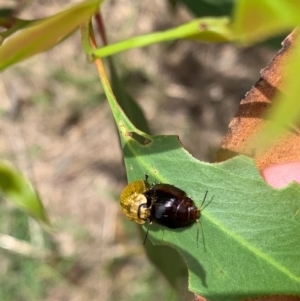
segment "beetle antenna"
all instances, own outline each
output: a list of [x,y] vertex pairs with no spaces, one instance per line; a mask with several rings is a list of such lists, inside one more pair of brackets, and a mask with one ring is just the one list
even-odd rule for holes
[[204,233],[202,224],[200,220],[199,221],[199,222],[202,234],[203,242],[204,250],[206,253],[206,247]]
[[[197,221],[199,224],[197,234],[197,248],[198,246],[199,229],[199,225],[201,228],[202,236],[203,240],[204,250],[206,253],[206,249],[204,233],[202,224],[200,220],[197,220]],[[206,204],[204,206],[204,202],[205,203],[208,192],[208,190],[207,190],[204,197],[201,205],[200,208],[201,212],[203,210],[211,203],[214,198],[214,196],[212,196],[211,200]]]
[[202,208],[202,207],[205,202],[208,192],[208,190],[206,190],[206,192],[201,204],[200,208]]
[[197,242],[197,248],[199,248],[199,224],[200,222],[201,221],[197,220],[197,227],[198,225],[197,230],[196,240]]
[[205,209],[212,201],[214,198],[214,196],[212,196],[211,200],[204,206],[203,206],[205,202],[208,192],[208,189],[205,194],[204,198],[200,207],[201,211]]
[[148,182],[149,175],[146,173],[145,174],[145,181]]
[[198,225],[197,234],[197,248],[199,248],[199,227],[201,228],[201,232],[203,240],[204,251],[206,252],[206,247],[205,242],[204,233],[201,221],[199,220],[197,220]]

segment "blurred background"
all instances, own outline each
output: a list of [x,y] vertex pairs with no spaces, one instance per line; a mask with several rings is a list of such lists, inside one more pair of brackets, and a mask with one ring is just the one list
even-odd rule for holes
[[[2,158],[13,164],[31,179],[38,190],[54,225],[52,233],[45,233],[35,222],[6,202],[1,202],[2,213],[0,217],[0,301],[20,300],[73,301],[100,300],[106,301],[121,300],[193,300],[184,283],[182,293],[179,297],[175,295],[165,279],[147,259],[137,226],[124,217],[119,206],[119,194],[127,183],[118,134],[94,66],[88,62],[81,48],[79,32],[76,32],[61,44],[46,53],[34,57],[3,72],[0,76],[0,131],[0,149]],[[261,69],[267,66],[276,50],[263,46],[239,49],[231,44],[213,45],[188,41],[175,41],[169,43],[128,51],[114,57],[120,78],[127,90],[142,108],[153,134],[178,135],[184,146],[192,155],[201,160],[213,162],[215,153],[241,100],[259,78]],[[195,17],[186,6],[178,4],[175,9],[168,1],[108,0],[103,5],[102,14],[110,43],[143,34],[170,28],[191,20]],[[28,19],[49,16],[78,1],[58,0],[31,1],[19,16]],[[14,6],[19,1],[0,1],[0,8]],[[7,246],[8,235],[18,239]],[[45,255],[40,249],[47,250]]]

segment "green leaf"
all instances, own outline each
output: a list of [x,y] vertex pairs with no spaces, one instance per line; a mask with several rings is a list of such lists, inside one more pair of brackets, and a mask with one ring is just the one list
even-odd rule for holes
[[54,46],[65,38],[77,28],[82,23],[91,17],[97,10],[101,0],[90,0],[74,6],[69,9],[50,17],[32,23],[9,38],[5,42],[0,48],[0,70],[2,70],[9,66],[46,50]]
[[187,264],[189,271],[189,284],[191,290],[211,300],[240,300],[247,297],[274,294],[292,294],[299,295],[300,279],[300,264],[299,260],[300,240],[300,187],[294,183],[287,189],[279,191],[273,189],[264,182],[252,160],[244,157],[238,157],[221,164],[209,164],[198,161],[185,151],[176,137],[151,137],[147,145],[142,145],[131,138],[124,139],[125,143],[123,147],[125,161],[129,182],[143,178],[146,171],[151,175],[150,182],[153,181],[172,184],[186,191],[188,195],[193,198],[198,207],[201,203],[207,189],[209,194],[208,200],[214,195],[213,201],[202,211],[201,222],[204,234],[205,248],[201,236],[199,249],[196,241],[198,226],[196,222],[191,228],[173,230],[153,224],[148,235],[155,244],[169,244],[173,246],[180,252]]
[[199,18],[183,25],[165,31],[153,33],[133,38],[97,49],[91,50],[89,54],[95,57],[105,57],[127,50],[146,46],[157,43],[169,41],[177,39],[190,39],[209,42],[224,42],[233,40],[233,36],[228,18]]
[[49,224],[49,221],[46,212],[36,191],[32,187],[29,183],[20,173],[9,167],[5,163],[0,163],[0,189],[3,194],[7,197],[9,201],[20,209],[32,215],[34,218],[47,224]]
[[233,21],[233,27],[235,34],[238,38],[238,39],[244,43],[249,43],[261,40],[271,36],[277,35],[285,31],[292,29],[300,24],[300,2],[297,0],[288,0],[290,1],[282,0],[262,0],[258,1],[248,0],[241,0],[236,2]]

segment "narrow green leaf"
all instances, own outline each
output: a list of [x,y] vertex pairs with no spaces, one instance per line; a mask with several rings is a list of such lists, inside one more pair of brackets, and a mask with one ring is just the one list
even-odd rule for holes
[[9,167],[5,163],[0,163],[0,190],[5,196],[8,200],[20,209],[29,213],[36,219],[45,223],[49,225],[49,221],[45,210],[37,193],[29,183],[20,173]]
[[267,38],[284,32],[292,29],[300,24],[300,2],[297,0],[262,0],[258,1],[248,0],[241,0],[236,2],[233,21],[233,29],[238,40],[244,43],[249,43]]
[[230,27],[228,18],[200,18],[193,21],[175,28],[160,32],[153,33],[133,38],[117,43],[106,46],[98,49],[92,50],[90,54],[96,57],[105,57],[127,50],[146,46],[157,43],[169,41],[177,39],[190,39],[209,42],[224,42],[233,40],[233,36]]
[[0,70],[2,70],[9,66],[36,54],[44,51],[52,47],[68,36],[71,33],[83,22],[90,18],[97,10],[101,0],[88,0],[69,9],[50,17],[32,23],[8,38],[0,48]]

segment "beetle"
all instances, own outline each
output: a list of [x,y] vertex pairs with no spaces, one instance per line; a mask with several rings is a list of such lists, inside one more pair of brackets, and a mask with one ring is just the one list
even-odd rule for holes
[[[212,200],[203,207],[208,192],[207,190],[199,210],[191,198],[187,196],[186,192],[173,185],[163,183],[150,185],[148,182],[148,174],[145,175],[145,180],[137,180],[127,185],[122,192],[120,196],[120,204],[125,215],[131,220],[139,224],[143,224],[148,220],[148,227],[144,242],[145,245],[148,234],[150,223],[155,222],[171,229],[188,227],[195,222],[200,222],[201,212]],[[199,229],[198,227],[197,236],[197,241],[198,243]]]

